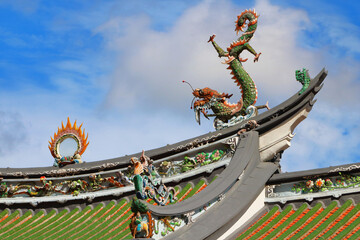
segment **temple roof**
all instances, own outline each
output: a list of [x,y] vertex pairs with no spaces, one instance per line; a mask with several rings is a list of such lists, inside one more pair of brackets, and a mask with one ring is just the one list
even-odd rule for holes
[[[155,238],[176,239],[225,239],[244,232],[252,223],[259,227],[265,217],[272,218],[270,214],[292,212],[290,220],[307,210],[311,212],[314,202],[325,201],[322,205],[325,209],[328,205],[327,200],[337,197],[339,207],[346,203],[342,200],[357,195],[358,188],[346,189],[335,184],[326,188],[302,188],[306,179],[331,178],[334,183],[341,170],[351,166],[292,173],[281,173],[279,162],[283,153],[290,145],[295,127],[307,117],[315,102],[314,97],[320,90],[327,74],[324,68],[310,83],[308,89],[301,94],[297,93],[281,104],[253,118],[259,124],[253,129],[248,129],[245,123],[153,150],[147,151],[154,174],[141,175],[157,188],[152,200],[139,202],[151,213],[155,223],[149,223]],[[130,201],[135,195],[144,199],[139,193],[142,184],[135,185],[135,171],[129,170],[129,156],[114,159],[68,166],[62,168],[0,169],[2,179],[0,205],[4,210],[0,214],[0,236],[12,239],[16,236],[37,237],[41,238],[51,234],[52,238],[58,237],[69,238],[114,238],[118,239],[131,237],[130,226],[139,212],[132,212]],[[170,191],[165,189],[174,189],[175,195],[169,198]],[[160,206],[159,198],[165,200],[165,206]],[[134,177],[131,181],[123,176]],[[351,202],[357,205],[357,199]],[[299,186],[292,190],[294,184]],[[357,173],[351,169],[349,173]],[[356,180],[356,176],[350,176]]]

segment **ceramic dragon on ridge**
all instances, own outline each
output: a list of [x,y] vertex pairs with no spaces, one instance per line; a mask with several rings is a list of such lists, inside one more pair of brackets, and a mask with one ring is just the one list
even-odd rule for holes
[[[201,111],[206,118],[211,117],[215,117],[214,126],[217,130],[227,127],[242,121],[255,115],[258,108],[267,108],[269,109],[267,104],[262,106],[255,107],[258,95],[257,89],[255,83],[249,75],[244,69],[242,65],[247,59],[243,59],[239,56],[245,49],[255,56],[254,62],[257,62],[261,53],[257,53],[249,44],[249,42],[253,36],[257,26],[257,22],[259,15],[253,10],[245,10],[237,17],[235,30],[237,33],[242,30],[243,34],[227,48],[226,52],[214,41],[215,35],[211,36],[208,42],[211,42],[217,52],[219,57],[226,57],[225,64],[229,65],[227,69],[231,70],[232,78],[240,88],[242,95],[242,97],[238,103],[234,104],[230,104],[225,100],[232,96],[232,94],[220,93],[209,88],[197,89],[193,90],[194,99],[198,97],[198,100],[194,102],[194,108],[196,115],[196,120],[200,125],[200,113]],[[214,114],[209,114],[205,111],[209,109],[212,110]],[[246,32],[243,30],[247,26]]]

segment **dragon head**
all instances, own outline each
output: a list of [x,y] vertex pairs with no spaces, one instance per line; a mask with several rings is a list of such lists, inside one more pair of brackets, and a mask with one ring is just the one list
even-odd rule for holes
[[[213,99],[222,100],[220,101],[225,101],[225,98],[229,98],[234,94],[220,93],[217,91],[207,87],[202,89],[196,88],[192,93],[194,97],[192,104],[194,108],[195,109],[208,103]],[[195,102],[193,101],[196,100]]]
[[192,89],[193,91],[192,93],[194,97],[191,103],[191,108],[194,108],[196,120],[200,125],[200,112],[202,112],[204,116],[208,119],[207,110],[212,109],[213,106],[220,102],[226,105],[228,105],[227,101],[224,99],[229,98],[234,94],[221,93],[208,87],[200,89],[200,88],[193,89],[191,85],[187,82],[183,80],[183,83],[187,83]]
[[212,109],[213,106],[218,105],[218,103],[221,103],[226,106],[235,107],[228,103],[227,103],[226,99],[231,97],[233,94],[224,93],[220,93],[217,91],[207,87],[202,89],[198,88],[194,89],[192,87],[188,82],[184,81],[183,82],[183,83],[187,83],[191,87],[193,91],[192,93],[194,97],[191,103],[191,108],[194,108],[196,121],[200,124],[200,111],[208,120],[207,110]]
[[249,21],[247,26],[249,27],[257,23],[257,20],[259,16],[256,12],[254,8],[254,10],[249,10],[251,9],[243,11],[240,15],[237,16],[237,20],[235,21],[236,25],[235,31],[236,31],[238,35],[239,30],[240,31],[244,32],[244,27],[246,27],[246,23],[247,19]]
[[193,91],[194,98],[193,101],[196,99],[196,100],[193,104],[195,115],[196,120],[200,125],[200,112],[208,119],[209,119],[207,111],[219,103],[227,103],[225,99],[230,98],[233,94],[221,93],[207,87],[206,88],[200,89],[198,88]]
[[206,95],[203,89],[195,88],[197,89],[193,90],[192,94],[193,94],[195,98],[205,98],[206,96]]

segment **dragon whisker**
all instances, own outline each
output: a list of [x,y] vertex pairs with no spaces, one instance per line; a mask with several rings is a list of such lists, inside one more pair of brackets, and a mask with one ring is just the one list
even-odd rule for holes
[[196,97],[194,95],[194,97],[191,102],[191,106],[190,109],[192,109],[193,104]]

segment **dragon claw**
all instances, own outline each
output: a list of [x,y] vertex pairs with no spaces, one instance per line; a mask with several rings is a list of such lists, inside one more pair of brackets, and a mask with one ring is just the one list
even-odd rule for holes
[[254,59],[254,62],[257,62],[261,54],[261,52],[257,54],[256,55]]
[[202,109],[202,112],[205,118],[209,119],[208,115],[207,117],[207,111],[206,113],[204,109]]
[[214,39],[216,35],[214,34],[211,36],[210,37],[208,41],[209,42],[213,42]]
[[229,56],[228,59],[221,63],[226,64],[228,64],[234,60],[236,58],[232,56]]
[[265,105],[265,106],[269,111],[270,109],[270,108],[268,104],[268,100]]

